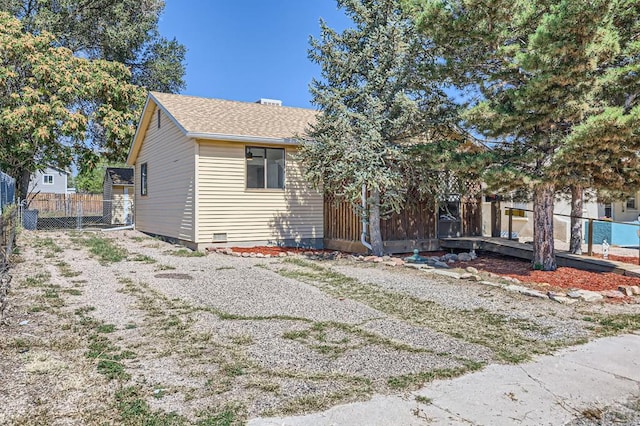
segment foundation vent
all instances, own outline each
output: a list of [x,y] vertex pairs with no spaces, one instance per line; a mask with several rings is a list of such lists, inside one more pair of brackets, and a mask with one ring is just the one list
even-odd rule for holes
[[227,233],[214,233],[213,236],[213,242],[216,243],[220,243],[227,242]]

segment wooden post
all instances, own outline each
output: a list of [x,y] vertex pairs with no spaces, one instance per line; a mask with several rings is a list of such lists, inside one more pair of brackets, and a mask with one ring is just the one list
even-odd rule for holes
[[512,228],[513,222],[512,224],[513,212],[513,208],[509,207],[508,210],[508,217],[509,215],[508,222],[508,240],[512,240]]
[[496,201],[491,203],[491,237],[500,237],[501,231],[501,215],[500,203]]
[[588,240],[588,256],[592,256],[593,254],[593,229],[594,223],[593,219],[589,219]]

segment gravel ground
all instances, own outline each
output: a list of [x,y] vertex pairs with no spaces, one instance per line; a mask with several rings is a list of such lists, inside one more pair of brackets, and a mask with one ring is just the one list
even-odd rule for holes
[[407,268],[358,263],[353,261],[311,261],[304,258],[246,258],[212,254],[201,256],[134,231],[102,232],[23,232],[20,237],[6,324],[0,326],[0,389],[0,424],[140,424],[150,419],[171,424],[239,424],[252,416],[302,414],[346,402],[368,399],[375,394],[403,393],[416,389],[429,380],[457,376],[492,363],[511,363],[600,336],[622,332],[639,327],[640,304],[621,305],[580,303],[568,306],[475,283],[452,280]]

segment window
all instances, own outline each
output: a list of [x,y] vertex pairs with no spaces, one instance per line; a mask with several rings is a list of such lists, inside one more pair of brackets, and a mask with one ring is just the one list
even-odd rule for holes
[[148,173],[147,168],[147,163],[143,163],[142,165],[141,163],[141,170],[140,174],[141,178],[140,180],[141,188],[140,186],[141,195],[147,195],[148,192],[147,187],[148,176],[147,173]]
[[635,196],[632,196],[628,198],[627,197],[626,206],[629,209],[635,210],[636,208],[636,200]]
[[52,185],[54,182],[54,176],[49,174],[45,174],[44,176],[43,174],[43,184],[48,185]]
[[158,108],[157,113],[157,128],[160,129],[161,127],[161,112]]
[[285,181],[285,150],[281,148],[268,148],[246,147],[245,156],[247,164],[247,179],[246,186],[250,189],[284,189]]
[[612,205],[611,203],[608,203],[604,204],[604,216],[607,218],[611,218],[612,216]]

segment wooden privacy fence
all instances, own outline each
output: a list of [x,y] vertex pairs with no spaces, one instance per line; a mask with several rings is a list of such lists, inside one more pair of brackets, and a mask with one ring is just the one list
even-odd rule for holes
[[[389,252],[404,252],[417,246],[421,249],[426,249],[432,246],[437,239],[436,232],[436,218],[434,202],[421,202],[408,204],[401,212],[392,214],[381,221],[381,230],[382,238]],[[362,252],[364,248],[360,243],[360,239],[362,231],[362,221],[360,215],[356,214],[351,204],[347,202],[337,202],[331,197],[325,197],[324,206],[324,243],[326,248],[347,251]]]
[[[394,213],[381,221],[381,232],[386,252],[393,253],[410,252],[416,248],[422,251],[439,250],[439,238],[451,236],[470,236],[481,235],[481,199],[477,196],[462,196],[459,202],[459,217],[456,222],[455,235],[443,234],[445,224],[438,220],[438,206],[434,199],[409,203],[398,213]],[[325,196],[324,205],[324,246],[329,249],[357,252],[366,251],[360,240],[362,229],[362,219],[354,210],[351,204],[347,202],[335,202],[333,197]]]
[[103,213],[103,194],[45,194],[39,193],[30,198],[28,205],[30,210],[38,210],[40,216],[55,217],[62,217],[75,216],[79,214],[82,216],[101,216]]

